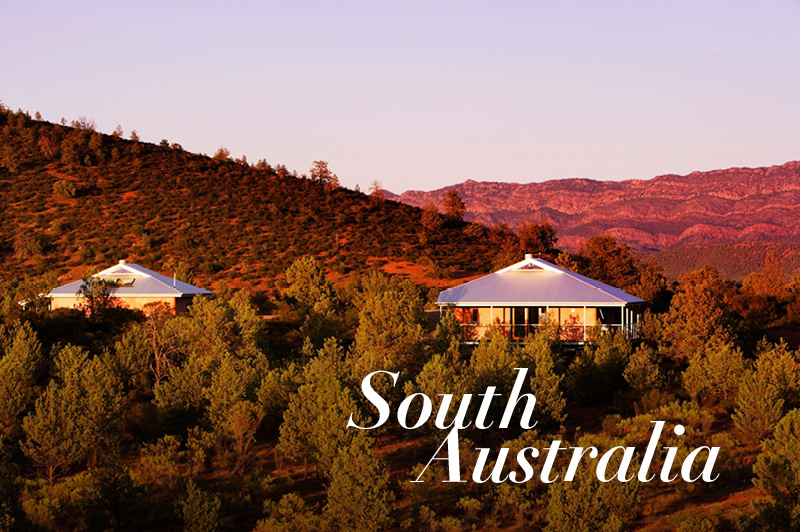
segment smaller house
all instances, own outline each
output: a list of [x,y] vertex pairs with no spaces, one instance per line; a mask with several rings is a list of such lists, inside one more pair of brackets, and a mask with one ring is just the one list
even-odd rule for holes
[[437,301],[440,310],[453,309],[455,316],[465,330],[468,340],[478,340],[491,328],[504,330],[510,339],[520,341],[540,328],[558,326],[562,340],[581,343],[586,341],[588,332],[597,327],[603,330],[621,330],[631,339],[637,338],[639,317],[645,301],[619,289],[570,271],[528,254],[524,260],[496,272],[441,292]]
[[[128,308],[142,310],[148,304],[164,303],[176,312],[185,312],[193,298],[198,295],[211,295],[210,291],[155,272],[136,264],[128,263],[121,259],[118,264],[98,273],[94,276],[109,282],[109,294],[116,299],[115,303]],[[55,288],[48,294],[51,310],[62,308],[81,308],[84,299],[79,292],[83,283],[82,279]]]

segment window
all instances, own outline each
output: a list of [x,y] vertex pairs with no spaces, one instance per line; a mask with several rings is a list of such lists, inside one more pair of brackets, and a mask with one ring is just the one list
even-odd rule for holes
[[474,307],[471,311],[472,323],[476,324],[478,323],[479,315],[479,309]]

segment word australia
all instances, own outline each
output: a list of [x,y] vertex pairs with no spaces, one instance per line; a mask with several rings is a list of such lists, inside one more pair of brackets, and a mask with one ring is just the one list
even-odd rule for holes
[[[490,460],[491,448],[477,448],[478,453],[471,477],[472,481],[479,483],[529,482],[537,476],[533,461],[542,461],[538,476],[541,483],[572,482],[582,462],[595,459],[595,474],[601,482],[617,481],[626,482],[636,479],[641,482],[648,482],[658,479],[666,483],[681,479],[687,482],[714,482],[720,475],[714,475],[714,466],[719,453],[719,447],[702,446],[691,450],[677,468],[678,447],[661,446],[660,441],[666,421],[656,420],[643,456],[635,447],[615,446],[602,453],[595,447],[563,446],[561,440],[553,440],[549,446],[541,448],[525,447],[516,452],[516,468],[509,460],[510,448],[501,448],[494,460]],[[422,478],[430,465],[438,461],[446,462],[448,475],[444,482],[468,482],[462,475],[458,431],[472,427],[481,430],[493,429],[496,420],[486,420],[493,400],[502,395],[495,392],[497,387],[489,386],[484,393],[478,394],[481,401],[474,419],[468,419],[472,394],[464,394],[454,415],[450,415],[454,394],[440,394],[442,401],[434,419],[435,427],[448,433],[434,454],[413,482],[423,482]],[[522,392],[528,368],[516,368],[516,379],[496,428],[508,429],[519,406],[523,406],[521,415],[517,421],[521,429],[530,430],[538,423],[532,419],[536,402],[535,395]],[[405,398],[398,407],[395,414],[398,423],[403,429],[414,430],[428,422],[433,414],[433,401],[425,393],[415,393]],[[399,372],[375,371],[364,377],[361,386],[364,397],[377,409],[378,419],[373,425],[365,427],[355,424],[352,413],[346,427],[369,431],[383,426],[392,415],[392,409],[387,400],[372,387],[371,380],[374,375],[383,373],[391,377],[394,386],[398,382]],[[658,449],[665,453],[660,471],[650,471]],[[557,458],[569,461],[566,469],[555,470]],[[672,428],[677,437],[685,435],[685,428],[678,424]],[[494,461],[491,471],[485,471],[487,464]],[[420,403],[418,407],[411,412],[415,402]]]

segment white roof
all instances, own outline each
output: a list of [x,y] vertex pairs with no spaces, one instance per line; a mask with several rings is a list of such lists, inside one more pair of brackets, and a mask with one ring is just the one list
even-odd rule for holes
[[437,301],[437,305],[476,306],[622,306],[645,301],[619,289],[562,268],[539,258],[527,256],[525,260],[491,274],[441,292]]
[[[150,270],[139,265],[120,261],[119,264],[95,274],[94,276],[116,283],[110,290],[111,295],[118,297],[176,297],[212,294],[208,290],[174,279]],[[83,283],[82,279],[54,288],[47,297],[76,297]]]

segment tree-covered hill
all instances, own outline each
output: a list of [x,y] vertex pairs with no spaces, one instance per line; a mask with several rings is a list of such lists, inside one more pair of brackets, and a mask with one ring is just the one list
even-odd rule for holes
[[222,279],[254,287],[268,287],[299,255],[314,254],[334,276],[360,272],[387,262],[410,263],[428,279],[447,277],[460,270],[484,271],[490,266],[495,246],[484,228],[439,216],[423,230],[421,209],[382,199],[381,193],[368,195],[323,181],[299,177],[284,166],[233,160],[223,148],[213,157],[189,153],[164,139],[159,145],[141,142],[133,131],[125,140],[119,127],[113,135],[98,133],[91,120],[82,119],[67,126],[34,119],[25,112],[0,111],[0,273],[3,277],[37,275],[54,271],[77,278],[86,267],[107,265],[123,258],[160,271],[192,270],[198,282],[211,285]]

